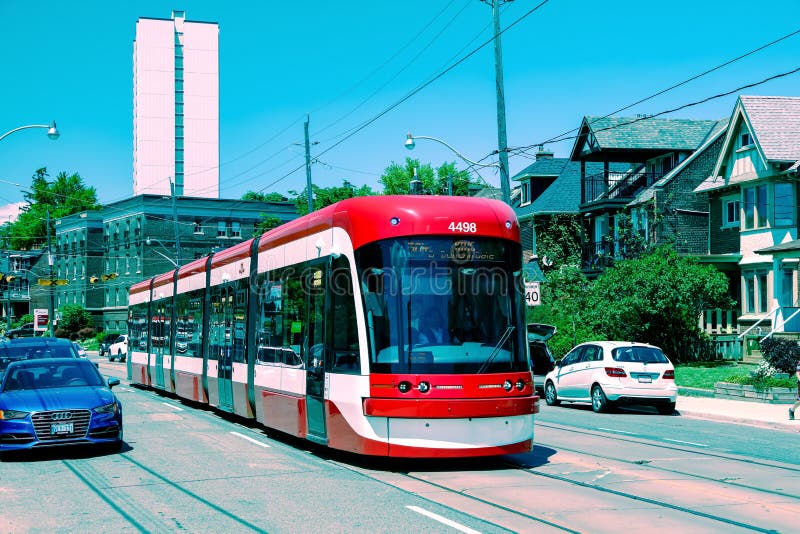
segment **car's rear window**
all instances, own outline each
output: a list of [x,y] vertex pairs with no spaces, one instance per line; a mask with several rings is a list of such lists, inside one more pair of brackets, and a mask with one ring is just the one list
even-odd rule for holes
[[4,371],[8,364],[14,361],[45,358],[69,358],[78,357],[76,352],[70,345],[52,345],[44,346],[40,345],[34,346],[21,346],[7,345],[0,349],[0,372]]
[[661,350],[654,347],[640,347],[635,346],[631,347],[619,347],[612,350],[612,356],[615,361],[622,362],[655,363],[669,363],[668,359]]

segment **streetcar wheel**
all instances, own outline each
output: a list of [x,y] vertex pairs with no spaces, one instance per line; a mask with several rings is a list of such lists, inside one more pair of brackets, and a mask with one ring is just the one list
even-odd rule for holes
[[548,381],[545,386],[545,401],[548,406],[557,406],[560,404],[560,400],[558,399],[556,391],[553,383]]
[[595,385],[592,389],[591,399],[593,412],[599,413],[609,410],[610,404],[607,398],[602,389],[599,385]]

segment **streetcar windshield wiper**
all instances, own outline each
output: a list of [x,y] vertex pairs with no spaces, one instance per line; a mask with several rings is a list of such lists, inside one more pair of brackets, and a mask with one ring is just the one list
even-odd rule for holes
[[494,348],[492,352],[487,359],[482,365],[479,370],[477,374],[482,374],[489,366],[509,337],[516,327],[512,325],[507,328]]

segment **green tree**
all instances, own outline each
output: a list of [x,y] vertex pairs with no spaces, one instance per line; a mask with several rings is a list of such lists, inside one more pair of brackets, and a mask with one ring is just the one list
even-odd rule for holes
[[[323,188],[312,184],[312,190],[314,197],[313,203],[315,211],[344,199],[365,196],[375,195],[375,192],[367,185],[356,187],[345,179],[342,185],[333,187]],[[303,189],[299,194],[295,191],[290,191],[290,194],[296,195],[295,202],[297,210],[300,215],[304,215],[308,213],[307,189]]]
[[[22,212],[16,222],[4,225],[4,236],[10,248],[20,250],[29,250],[42,247],[47,241],[47,235],[53,235],[54,221],[59,218],[83,211],[101,209],[102,207],[98,202],[95,188],[86,186],[78,173],[69,174],[62,172],[57,175],[54,181],[49,182],[46,168],[39,168],[32,177],[31,189],[23,194],[28,205],[22,206]],[[50,228],[47,227],[47,216],[49,210]]]
[[67,304],[60,308],[61,314],[61,319],[58,325],[59,337],[67,337],[71,339],[76,339],[82,332],[92,328],[92,318],[90,313],[82,306],[78,304]]
[[603,339],[588,326],[587,310],[591,283],[576,265],[563,265],[546,273],[546,282],[540,285],[542,305],[528,308],[528,321],[554,325],[557,329],[556,335],[547,342],[555,358],[560,359],[575,345],[585,341]]
[[384,189],[383,193],[387,195],[405,195],[410,193],[412,180],[416,177],[421,183],[423,194],[448,195],[448,184],[452,179],[453,196],[468,196],[470,185],[475,184],[468,171],[461,171],[457,170],[454,163],[443,163],[435,172],[430,164],[420,164],[419,160],[407,157],[404,165],[393,162],[385,169],[384,173],[378,180]]
[[705,335],[698,326],[698,318],[704,309],[717,307],[726,308],[732,305],[728,296],[728,280],[723,274],[710,266],[699,264],[696,258],[678,256],[671,245],[663,245],[639,258],[621,261],[604,272],[591,286],[587,308],[591,312],[585,315],[589,327],[609,339],[646,342],[662,347],[675,362],[687,361],[699,354],[698,347],[704,347]]
[[262,234],[268,231],[281,225],[283,222],[280,218],[273,216],[268,216],[254,226],[254,234],[257,235]]
[[241,200],[251,200],[265,202],[285,202],[289,200],[288,198],[279,193],[275,192],[266,193],[250,191],[248,191],[242,195]]
[[571,214],[558,214],[535,217],[534,221],[537,241],[537,255],[542,259],[547,258],[549,266],[540,261],[541,268],[546,272],[550,266],[555,269],[568,265],[579,265],[581,258],[581,230],[579,217]]
[[[248,191],[240,197],[243,200],[248,200],[264,202],[289,202],[288,198],[281,194],[276,192],[264,193],[260,192]],[[282,220],[280,218],[273,216],[266,216],[261,222],[255,225],[254,230],[255,235],[261,234],[282,224]]]

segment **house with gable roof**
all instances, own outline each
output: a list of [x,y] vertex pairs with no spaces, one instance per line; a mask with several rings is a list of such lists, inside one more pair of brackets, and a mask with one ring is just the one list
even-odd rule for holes
[[694,190],[706,200],[709,213],[709,236],[706,254],[700,259],[735,274],[741,288],[738,313],[739,330],[743,335],[750,332],[760,338],[773,332],[800,332],[798,261],[800,257],[800,242],[798,238],[798,200],[797,174],[800,167],[800,97],[741,96],[737,99],[721,151],[710,176]]
[[[627,257],[632,252],[629,233],[650,244],[685,241],[684,253],[689,254],[702,251],[698,244],[707,234],[707,215],[704,205],[690,193],[706,177],[716,159],[714,143],[725,129],[724,121],[710,120],[671,119],[644,116],[631,117],[586,117],[582,122],[569,159],[580,164],[581,185],[579,210],[583,221],[582,267],[587,276],[595,276],[616,259]],[[613,164],[625,164],[627,169],[620,171]],[[596,173],[591,164],[600,164],[602,168]]]
[[[520,224],[523,258],[527,258],[548,253],[537,249],[536,237],[547,231],[550,223],[564,222],[568,217],[580,222],[581,175],[579,163],[565,158],[554,158],[552,152],[540,147],[535,156],[536,160],[513,177],[512,180],[520,184],[514,189],[519,191],[519,203],[514,206]],[[568,249],[572,243],[563,242],[560,253],[563,258],[567,258],[576,252]],[[598,173],[602,171],[602,165],[598,163],[588,163],[589,172]],[[624,172],[629,166],[625,164],[610,164],[613,171]],[[575,235],[575,240],[579,241],[581,235]],[[547,264],[548,258],[541,258]]]

